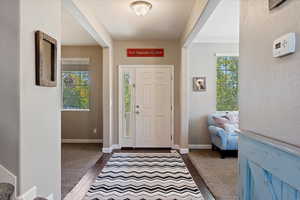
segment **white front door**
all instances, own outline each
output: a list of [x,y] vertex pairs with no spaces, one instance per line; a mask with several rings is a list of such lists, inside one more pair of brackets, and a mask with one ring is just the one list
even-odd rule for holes
[[166,68],[162,69],[158,68],[137,68],[136,71],[136,146],[141,147],[170,147],[171,145],[171,86],[171,73],[170,69]]
[[[121,102],[120,107],[122,112],[120,119],[121,120],[120,127],[120,142],[121,146],[144,147],[172,147],[173,122],[172,107],[173,100],[172,75],[173,71],[171,67],[158,66],[154,67],[138,66],[126,68],[121,69],[120,74],[121,79],[126,74],[127,79],[129,73],[132,77],[130,81],[121,80],[120,88]],[[133,87],[128,86],[126,83],[131,83]],[[128,96],[128,90],[130,93],[131,97]],[[121,99],[123,95],[125,98]],[[128,107],[125,109],[121,107]],[[130,90],[127,88],[133,88]]]

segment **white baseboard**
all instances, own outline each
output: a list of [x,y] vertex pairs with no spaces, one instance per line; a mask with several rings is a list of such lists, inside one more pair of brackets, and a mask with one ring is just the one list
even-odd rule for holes
[[177,150],[181,153],[179,154],[188,154],[189,153],[189,149],[187,148],[180,148],[180,145],[174,144],[172,148],[172,149]]
[[79,143],[103,143],[103,140],[101,139],[62,139],[62,143],[76,143],[74,144]]
[[114,149],[118,150],[121,149],[121,146],[118,144],[113,144],[111,147],[112,150],[116,150]]
[[[177,150],[182,154],[187,154],[189,153],[189,149],[211,149],[212,146],[209,144],[191,144],[190,143],[189,148],[180,148],[180,146],[178,145],[173,145],[172,149]],[[107,148],[103,148],[102,151],[104,153],[112,153],[113,150],[117,149],[121,149],[120,145],[119,144],[116,144],[112,145],[113,146]]]
[[112,151],[113,150],[109,147],[107,148],[102,148],[102,152],[105,153],[111,153]]
[[172,148],[172,149],[177,150],[181,149],[180,148],[180,146],[176,144],[174,144]]
[[187,148],[180,148],[179,152],[180,150],[180,154],[188,154],[189,153],[189,149]]
[[114,144],[110,147],[106,148],[102,148],[102,152],[105,153],[112,153],[114,149],[115,150],[121,149],[121,146],[118,144]]
[[[37,196],[38,198],[37,193],[37,187],[35,186],[33,187],[29,190],[23,194],[18,197],[17,200],[32,200],[36,198]],[[54,198],[53,194],[49,194],[51,195],[47,195],[49,196],[45,198],[48,200],[54,200]]]
[[212,145],[210,144],[190,144],[189,147],[191,149],[211,149],[212,147]]
[[35,186],[33,187],[29,190],[17,198],[19,200],[32,200],[37,197],[37,187]]

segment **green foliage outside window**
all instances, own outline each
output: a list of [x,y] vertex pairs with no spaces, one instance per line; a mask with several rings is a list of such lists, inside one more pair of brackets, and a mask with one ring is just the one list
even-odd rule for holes
[[89,109],[89,90],[90,92],[89,78],[88,71],[66,71],[62,72],[62,76],[63,98],[63,109]]
[[227,57],[223,56],[217,58],[217,110],[220,111],[234,111],[239,110],[238,103],[238,57]]
[[130,74],[126,73],[124,75],[124,93],[125,109],[125,113],[127,113],[131,112],[131,97],[132,93],[131,95],[132,88],[131,88],[132,86],[129,81],[130,79],[129,75]]

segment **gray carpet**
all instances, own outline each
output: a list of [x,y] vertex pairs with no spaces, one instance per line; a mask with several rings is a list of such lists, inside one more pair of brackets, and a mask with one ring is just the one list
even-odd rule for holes
[[102,155],[101,151],[102,147],[102,144],[62,144],[62,172],[61,176],[62,180],[61,190],[62,194],[62,199],[67,195],[80,180],[87,172],[97,161]]
[[236,200],[237,198],[236,192],[237,182],[237,158],[230,158],[220,159],[220,153],[209,150],[193,150],[189,155],[190,159],[209,188],[217,200]]

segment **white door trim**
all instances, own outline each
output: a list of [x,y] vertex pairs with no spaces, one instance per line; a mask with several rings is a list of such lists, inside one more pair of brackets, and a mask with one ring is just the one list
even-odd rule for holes
[[118,72],[118,82],[119,87],[118,92],[118,101],[119,107],[118,111],[119,117],[118,116],[119,131],[118,129],[119,137],[119,145],[121,149],[122,147],[122,143],[121,145],[122,137],[122,133],[123,129],[120,127],[123,127],[123,119],[121,114],[123,109],[123,105],[121,100],[122,92],[122,83],[121,79],[122,75],[122,70],[124,69],[128,69],[132,68],[133,69],[138,67],[141,68],[169,68],[171,71],[171,104],[172,108],[171,113],[171,144],[170,148],[174,147],[174,101],[174,65],[146,65],[140,64],[142,65],[119,65]]

